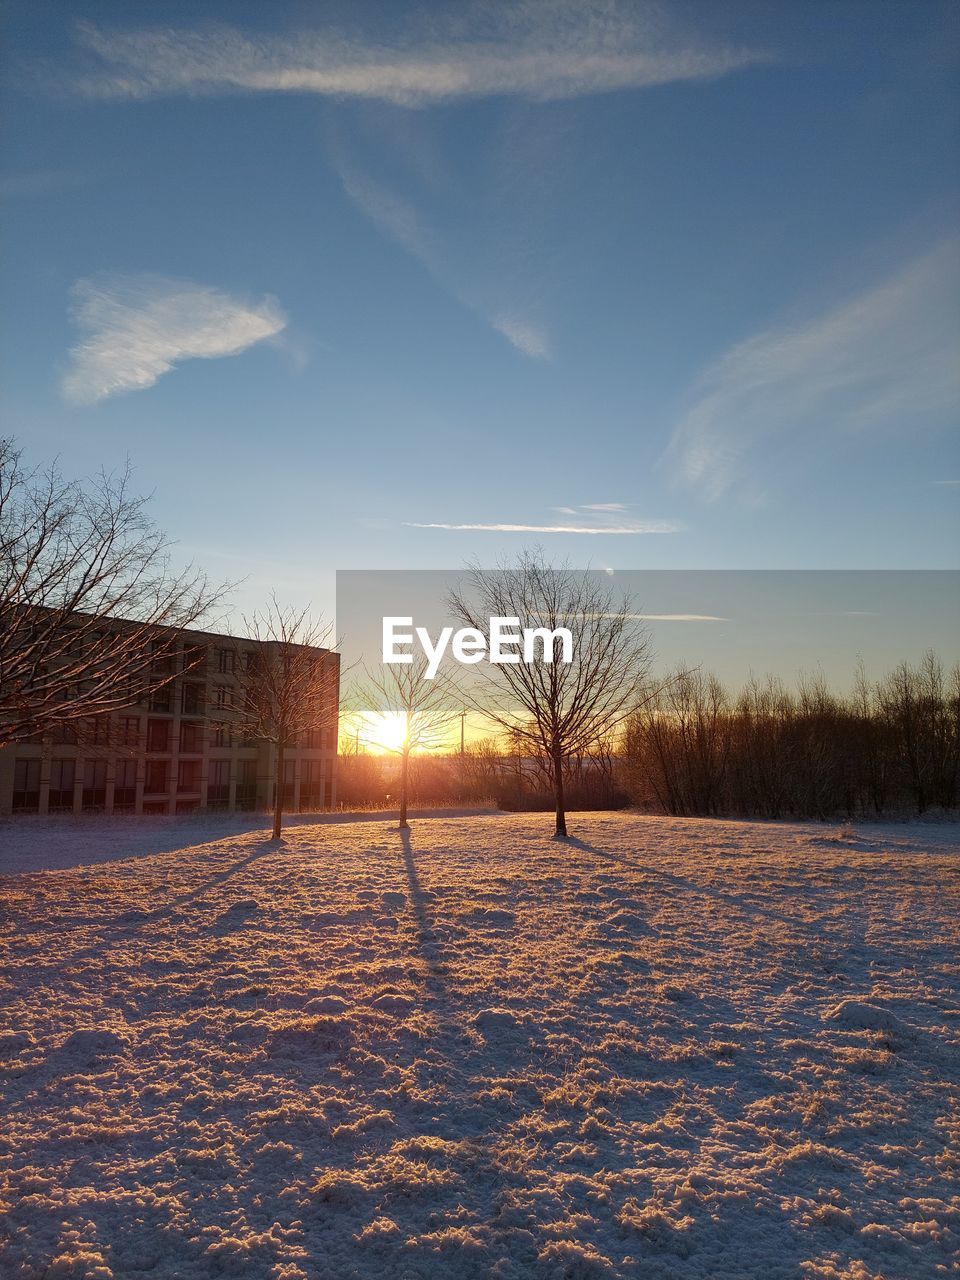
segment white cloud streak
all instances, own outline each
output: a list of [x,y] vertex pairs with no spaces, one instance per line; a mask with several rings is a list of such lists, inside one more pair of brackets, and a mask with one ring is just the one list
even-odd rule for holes
[[217,289],[186,281],[145,274],[104,276],[78,281],[72,289],[72,317],[83,338],[70,352],[70,364],[61,384],[65,400],[82,405],[92,404],[119,393],[147,388],[184,359],[232,356],[259,342],[273,337],[283,331],[287,319],[273,300],[244,301]]
[[618,3],[614,0],[455,6],[441,17],[413,10],[406,15],[406,30],[387,38],[320,27],[291,34],[252,34],[227,26],[192,29],[159,28],[121,31],[84,24],[78,27],[77,41],[101,64],[76,78],[75,89],[90,97],[140,99],[172,94],[299,93],[335,98],[379,100],[408,107],[502,94],[548,100],[714,78],[770,58],[760,50],[707,43],[672,29],[657,6]]
[[353,167],[342,164],[339,167],[341,180],[347,195],[366,217],[382,232],[415,258],[436,278],[440,279],[443,274],[438,243],[427,223],[414,206],[378,181]]
[[492,316],[475,301],[470,290],[454,283],[456,273],[448,262],[440,241],[427,221],[411,203],[369,175],[338,158],[338,167],[345,192],[365,217],[385,235],[416,259],[439,285],[470,310],[479,315],[524,355],[532,359],[548,359],[552,356],[549,340],[542,328],[518,318]]
[[512,317],[499,317],[491,320],[492,327],[499,332],[518,350],[524,355],[532,359],[548,360],[551,356],[550,342],[545,332],[539,327]]
[[764,331],[732,348],[702,375],[696,401],[675,427],[666,457],[680,479],[710,499],[718,498],[742,480],[752,453],[776,438],[802,435],[820,443],[821,463],[829,449],[822,433],[891,429],[914,431],[935,415],[955,408],[960,400],[960,362],[957,358],[960,323],[957,304],[958,244],[952,240],[938,246],[876,286],[840,304],[802,326]]
[[566,524],[549,525],[501,523],[454,523],[405,521],[404,525],[411,528],[485,532],[555,534],[610,535],[666,534],[679,532],[682,527],[678,524],[667,521],[637,521],[619,525],[600,525],[594,526]]

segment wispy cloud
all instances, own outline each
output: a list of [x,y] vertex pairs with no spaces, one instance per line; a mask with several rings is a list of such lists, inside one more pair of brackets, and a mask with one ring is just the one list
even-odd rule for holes
[[549,359],[551,354],[549,338],[542,327],[515,317],[494,316],[476,296],[474,290],[460,279],[461,274],[450,261],[440,236],[436,234],[426,217],[411,202],[344,159],[342,155],[334,156],[346,194],[369,221],[419,262],[440,285],[463,305],[480,316],[524,355],[532,359]]
[[492,327],[504,335],[513,346],[523,354],[533,359],[549,359],[551,355],[550,342],[545,332],[534,324],[509,317],[499,317],[491,320]]
[[382,232],[418,260],[436,277],[443,275],[439,244],[427,221],[411,203],[369,175],[351,165],[340,162],[338,167],[345,192],[362,213]]
[[[588,503],[576,505],[555,506],[551,509],[559,515],[575,517],[583,524],[590,524],[600,528],[609,529],[617,524],[626,525],[630,522],[622,518],[629,509],[626,504],[614,502],[607,503]],[[671,523],[671,531],[678,531],[680,527]]]
[[148,388],[182,360],[236,355],[254,344],[279,334],[287,320],[273,299],[248,302],[209,286],[152,275],[106,275],[76,282],[72,291],[72,317],[83,338],[70,352],[70,364],[61,384],[64,398],[76,404],[91,404],[121,392]]
[[558,99],[716,77],[768,59],[761,50],[711,42],[683,32],[667,20],[660,6],[619,3],[615,0],[456,6],[437,14],[408,9],[402,29],[385,36],[318,26],[292,34],[261,34],[226,26],[197,29],[157,28],[121,31],[85,24],[78,28],[78,41],[98,61],[74,81],[79,92],[98,98],[147,98],[161,95],[275,92],[314,94],[334,98],[376,99],[408,107],[496,95],[522,95],[535,99]]
[[574,520],[559,523],[463,522],[424,522],[404,521],[405,527],[459,531],[547,534],[618,535],[616,536],[679,533],[684,527],[676,521],[633,519],[623,515],[629,509],[621,503],[596,503],[577,506],[556,506],[551,510]]
[[606,612],[586,615],[593,618],[610,619],[623,618],[630,621],[668,622],[673,623],[723,623],[731,621],[728,617],[713,615],[705,615],[689,613],[660,614],[636,612],[635,613]]
[[628,616],[636,620],[660,622],[728,622],[730,618],[716,615],[684,614],[656,614],[641,613]]
[[884,281],[800,326],[764,331],[732,348],[702,375],[696,400],[675,428],[666,456],[681,480],[715,499],[743,479],[752,453],[774,439],[802,433],[813,441],[829,432],[900,428],[912,432],[935,415],[955,407],[960,399],[960,364],[956,357],[960,318],[957,311],[958,243],[952,240],[935,248]]
[[457,523],[404,521],[405,527],[457,531],[493,532],[506,533],[610,535],[666,534],[680,532],[680,524],[668,521],[633,521],[616,525],[551,524],[495,523]]

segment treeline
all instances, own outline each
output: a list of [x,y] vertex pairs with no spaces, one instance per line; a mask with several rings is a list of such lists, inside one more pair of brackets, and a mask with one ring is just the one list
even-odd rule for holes
[[[716,676],[700,671],[679,671],[663,682],[617,735],[610,734],[563,764],[566,804],[573,810],[621,808],[628,805],[679,816],[818,818],[890,816],[960,808],[960,666],[948,672],[932,652],[915,665],[905,663],[875,683],[859,668],[850,694],[832,693],[821,676],[804,677],[792,691],[778,678],[753,679],[736,694],[727,690]],[[554,803],[549,759],[542,758],[519,736],[475,743],[462,754],[412,756],[409,767],[409,802],[418,807],[492,804],[509,811],[549,810]],[[337,799],[343,808],[395,807],[399,780],[396,760],[363,752],[340,756]]]
[[960,802],[960,666],[947,673],[938,657],[930,651],[915,667],[904,662],[882,680],[869,682],[861,666],[849,695],[831,693],[821,676],[803,678],[792,692],[779,679],[752,680],[734,697],[715,676],[698,671],[677,673],[629,721],[622,744],[621,775],[634,803],[675,815],[824,818],[891,815],[957,807]]
[[[523,741],[500,745],[490,740],[472,744],[463,753],[418,755],[410,757],[408,783],[409,802],[416,807],[495,805],[505,811],[550,811],[555,806],[548,761],[533,755]],[[569,809],[583,810],[622,808],[631,803],[620,777],[620,763],[606,741],[586,755],[565,761],[564,778]],[[337,803],[344,809],[396,806],[401,767],[395,758],[361,751],[341,754],[338,762]]]

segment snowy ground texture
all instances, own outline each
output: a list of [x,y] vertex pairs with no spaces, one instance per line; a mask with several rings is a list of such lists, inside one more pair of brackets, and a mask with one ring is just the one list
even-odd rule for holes
[[4,878],[5,1010],[0,1038],[0,1271],[5,1280],[245,1276],[287,1280],[358,1277],[590,1277],[898,1279],[960,1275],[960,856],[955,826],[830,827],[574,815],[578,843],[553,843],[546,815],[430,819],[416,823],[408,841],[384,822],[295,826],[279,848],[260,831],[235,831],[205,843],[119,862]]

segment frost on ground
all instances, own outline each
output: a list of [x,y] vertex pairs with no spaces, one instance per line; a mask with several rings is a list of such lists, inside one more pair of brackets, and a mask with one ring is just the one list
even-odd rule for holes
[[549,841],[549,818],[541,815],[424,820],[405,841],[386,823],[297,826],[279,848],[249,830],[153,857],[5,879],[3,938],[8,957],[0,1054],[0,1275],[17,1279],[267,1276],[275,1280],[358,1277],[813,1278],[864,1280],[960,1275],[960,860],[955,827],[826,827],[576,815],[577,842]]

